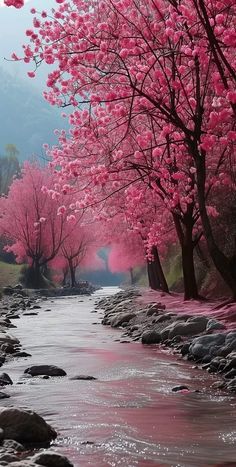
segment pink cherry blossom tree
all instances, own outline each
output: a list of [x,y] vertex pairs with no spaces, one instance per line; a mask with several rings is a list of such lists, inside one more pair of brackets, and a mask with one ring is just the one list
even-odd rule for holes
[[[183,269],[186,280],[190,277],[188,297],[198,296],[194,276],[193,249],[201,234],[196,227],[200,218],[209,250],[215,265],[236,296],[236,275],[231,258],[225,255],[216,242],[209,215],[214,209],[214,205],[208,205],[209,195],[215,186],[233,185],[232,168],[234,163],[236,134],[235,130],[236,82],[235,63],[235,0],[213,2],[209,0],[139,0],[123,0],[116,2],[109,0],[89,2],[72,0],[68,2],[61,1],[49,20],[43,11],[40,19],[34,18],[34,29],[26,31],[31,43],[25,47],[25,61],[34,61],[36,68],[43,60],[54,67],[47,80],[49,91],[44,95],[52,105],[72,106],[76,109],[70,116],[70,122],[73,126],[69,143],[63,134],[60,141],[64,148],[53,151],[54,162],[61,166],[61,178],[78,177],[87,168],[86,174],[91,176],[89,184],[107,186],[114,178],[114,173],[127,172],[131,169],[136,171],[140,180],[144,180],[149,188],[156,191],[171,211],[183,253]],[[128,178],[127,184],[134,183]]]
[[18,262],[27,262],[30,266],[32,284],[38,286],[43,283],[42,275],[42,271],[48,264],[58,253],[63,243],[72,233],[74,229],[75,218],[69,215],[66,207],[62,208],[62,199],[63,195],[56,199],[52,199],[47,193],[48,188],[54,189],[54,183],[52,175],[47,168],[42,168],[36,164],[26,162],[22,170],[21,178],[14,180],[11,186],[7,197],[2,197],[0,201],[0,209],[1,213],[0,224],[0,232],[9,243],[8,250],[14,253]]

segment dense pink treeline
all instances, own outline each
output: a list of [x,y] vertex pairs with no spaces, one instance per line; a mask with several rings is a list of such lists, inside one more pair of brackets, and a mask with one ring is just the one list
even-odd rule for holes
[[234,0],[212,2],[208,0],[122,0],[115,2],[111,0],[94,1],[72,0],[67,2],[60,0],[48,17],[44,10],[38,13],[33,9],[33,28],[26,31],[29,41],[24,47],[24,60],[33,64],[29,77],[34,77],[37,68],[43,61],[54,68],[48,75],[45,97],[50,104],[64,107],[71,126],[70,133],[60,132],[58,146],[48,150],[57,174],[57,185],[53,196],[74,191],[79,187],[78,209],[93,207],[102,219],[115,217],[122,212],[130,228],[141,237],[145,254],[154,260],[154,251],[165,250],[167,244],[178,239],[182,253],[182,261],[186,298],[198,297],[198,290],[195,275],[194,250],[204,236],[213,262],[232,292],[236,295],[236,260],[234,251],[227,252],[218,241],[214,227],[214,219],[223,215],[218,201],[219,195],[236,189],[234,175],[236,134],[235,125],[236,99],[235,47],[236,43],[235,21],[236,6]]
[[[76,279],[76,269],[85,260],[91,264],[98,246],[98,241],[95,245],[95,238],[88,223],[88,215],[84,215],[80,212],[77,217],[69,212],[74,212],[73,201],[69,196],[65,198],[63,194],[57,197],[54,194],[54,179],[52,173],[47,168],[42,168],[38,164],[26,162],[19,178],[15,179],[10,187],[8,195],[0,198],[0,232],[7,244],[6,251],[13,252],[19,263],[28,263],[30,266],[34,284],[40,285],[42,272],[58,258],[63,258],[71,279],[71,285],[75,287]],[[52,190],[52,196],[48,196],[48,190]]]

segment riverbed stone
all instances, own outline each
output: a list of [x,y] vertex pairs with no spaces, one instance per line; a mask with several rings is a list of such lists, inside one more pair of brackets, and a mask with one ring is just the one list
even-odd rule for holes
[[0,386],[12,385],[13,383],[13,382],[7,373],[3,373],[1,374],[0,375]]
[[5,393],[1,391],[0,392],[0,399],[3,399],[10,398],[10,395]]
[[143,332],[141,338],[142,344],[146,344],[148,345],[155,344],[159,344],[161,341],[161,337],[160,333],[155,330],[147,330]]
[[128,322],[137,315],[133,312],[126,312],[124,313],[119,313],[110,320],[110,325],[113,327],[117,327],[121,326],[124,322]]
[[18,442],[14,440],[10,439],[5,439],[2,444],[2,447],[6,450],[10,452],[22,452],[26,450],[24,446]]
[[93,376],[87,375],[78,375],[74,376],[68,379],[73,380],[97,380],[97,378]]
[[19,343],[19,340],[16,338],[6,333],[2,332],[0,332],[0,345],[6,343],[11,344],[9,345],[13,345]]
[[185,385],[178,385],[180,386],[176,386],[172,388],[173,393],[174,392],[178,392],[184,390],[189,390],[189,388]]
[[45,452],[40,452],[33,456],[31,460],[37,465],[42,465],[48,467],[73,467],[73,465],[69,460],[68,458],[58,453],[51,451],[43,451]]
[[13,463],[11,462],[18,461],[18,457],[15,455],[11,453],[5,452],[0,452],[0,466],[3,463],[5,463],[5,465],[8,465]]
[[224,377],[227,379],[232,379],[236,377],[236,369],[234,368],[231,369],[231,370],[226,373],[225,373]]
[[31,357],[32,355],[24,351],[18,351],[20,352],[16,352],[11,355],[15,358],[22,358]]
[[183,336],[193,336],[205,331],[208,320],[209,319],[203,316],[198,316],[200,317],[192,317],[187,319],[187,321],[175,321],[168,326],[162,330],[161,335],[163,341],[170,339],[178,335]]
[[225,345],[227,345],[231,346],[232,350],[236,350],[236,331],[232,331],[227,334],[226,335],[225,341]]
[[225,329],[225,325],[219,321],[214,319],[209,319],[206,326],[206,331],[210,331],[215,330]]
[[26,374],[28,374],[32,376],[38,376],[42,375],[53,376],[66,376],[66,372],[62,369],[56,366],[52,365],[35,365],[28,368],[23,372]]
[[193,340],[189,348],[189,353],[196,359],[203,359],[205,356],[210,355],[213,357],[216,356],[216,353],[225,342],[225,335],[223,334],[219,333],[217,334],[213,334],[201,336],[193,339]]
[[236,377],[234,378],[227,383],[227,389],[233,392],[236,392]]
[[28,443],[36,445],[40,443],[49,443],[51,440],[56,438],[57,434],[55,430],[39,415],[35,412],[28,410],[15,407],[0,407],[0,426],[4,431],[5,438],[9,438],[24,444]]

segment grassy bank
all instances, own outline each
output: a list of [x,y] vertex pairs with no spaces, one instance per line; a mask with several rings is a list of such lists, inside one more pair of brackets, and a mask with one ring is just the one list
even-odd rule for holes
[[10,286],[16,285],[19,281],[20,272],[22,267],[22,265],[10,264],[0,261],[0,289],[5,286],[8,285],[12,285]]

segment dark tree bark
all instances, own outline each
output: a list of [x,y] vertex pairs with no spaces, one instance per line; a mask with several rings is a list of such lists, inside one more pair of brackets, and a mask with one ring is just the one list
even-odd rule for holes
[[134,285],[135,281],[134,275],[133,268],[131,268],[129,269],[130,275],[131,285]]
[[148,261],[147,264],[147,268],[149,283],[150,288],[154,290],[161,290],[165,292],[169,293],[169,290],[161,264],[157,248],[155,246],[152,248],[153,260],[154,261]]
[[197,172],[197,179],[198,197],[200,214],[204,232],[205,237],[210,255],[216,268],[225,282],[228,286],[232,292],[233,298],[236,301],[236,257],[234,251],[231,258],[226,257],[226,256],[221,250],[216,243],[210,222],[206,207],[205,184],[206,177],[205,166],[205,156],[199,156],[195,158],[196,162]]
[[70,273],[71,283],[71,287],[75,287],[76,285],[75,270],[74,266],[73,265],[73,260],[69,260],[69,267]]
[[175,225],[181,248],[182,260],[182,265],[184,285],[184,299],[186,300],[199,298],[196,277],[195,273],[194,258],[194,250],[196,243],[193,239],[193,222],[192,213],[186,214],[181,223],[179,216],[174,213],[173,216]]

